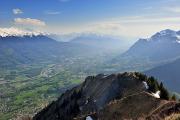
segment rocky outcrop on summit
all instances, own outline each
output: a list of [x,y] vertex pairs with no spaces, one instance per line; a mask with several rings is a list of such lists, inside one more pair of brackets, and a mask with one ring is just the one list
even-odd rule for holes
[[64,120],[68,120],[72,119],[78,115],[80,115],[79,116],[88,114],[92,112],[95,112],[101,109],[112,100],[119,98],[139,92],[146,90],[146,89],[143,83],[132,73],[127,73],[123,74],[114,74],[107,76],[102,74],[95,76],[91,76],[86,78],[85,82],[62,95],[57,101],[52,103],[46,108],[39,113],[34,117],[34,120],[57,120],[59,119]]
[[[106,120],[115,119],[119,120],[124,119],[130,119],[145,118],[157,108],[168,101],[155,98],[151,93],[151,92],[156,89],[152,89],[152,84],[157,82],[153,82],[152,78],[149,78],[139,73],[121,73],[123,74],[118,74],[106,75],[100,74],[96,76],[91,76],[86,78],[85,82],[78,86],[72,89],[65,92],[57,101],[53,102],[41,111],[34,116],[33,120],[74,120],[72,119],[83,120],[87,117],[91,118],[94,120],[99,119]],[[145,107],[148,110],[144,110]],[[159,86],[157,83],[157,87]]]

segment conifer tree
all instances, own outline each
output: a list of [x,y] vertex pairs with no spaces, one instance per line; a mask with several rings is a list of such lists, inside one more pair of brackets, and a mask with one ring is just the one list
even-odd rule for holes
[[169,100],[169,93],[168,92],[164,87],[163,83],[161,82],[159,87],[160,93],[160,98],[162,99]]
[[172,95],[171,100],[176,101],[176,97],[174,93],[173,96]]

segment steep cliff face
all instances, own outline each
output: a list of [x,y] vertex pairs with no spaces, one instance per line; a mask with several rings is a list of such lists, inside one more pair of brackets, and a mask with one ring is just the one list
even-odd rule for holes
[[106,75],[100,74],[96,76],[91,76],[86,78],[85,82],[71,90],[66,91],[57,101],[53,102],[48,106],[34,116],[33,120],[71,120],[75,119],[80,120],[86,119],[88,117],[92,118],[93,120],[98,119],[102,120],[119,119],[128,119],[145,118],[157,108],[167,102],[167,101],[155,98],[151,92],[153,91],[149,88],[153,87],[151,85],[151,79],[141,74],[137,73],[121,73],[123,74],[118,74]]

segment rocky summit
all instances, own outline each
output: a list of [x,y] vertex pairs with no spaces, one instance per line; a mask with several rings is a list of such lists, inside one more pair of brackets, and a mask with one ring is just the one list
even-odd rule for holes
[[[153,77],[148,77],[140,73],[129,73],[124,73],[114,74],[108,75],[100,74],[96,76],[91,76],[87,77],[83,83],[76,87],[72,89],[67,91],[63,94],[61,96],[58,100],[53,102],[33,117],[33,120],[110,120],[139,119],[164,119],[172,114],[180,112],[180,104],[175,102],[176,101],[171,101],[167,100],[164,93],[165,89],[162,84],[160,86],[158,83]],[[160,93],[157,95],[155,94]]]

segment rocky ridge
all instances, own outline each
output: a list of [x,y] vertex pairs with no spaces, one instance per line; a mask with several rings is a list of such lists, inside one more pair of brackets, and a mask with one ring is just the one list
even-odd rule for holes
[[[157,117],[160,119],[163,119],[170,114],[180,112],[180,107],[178,103],[154,97],[152,93],[155,89],[152,87],[156,86],[160,89],[160,85],[153,79],[139,73],[120,73],[118,74],[106,75],[100,74],[96,76],[90,76],[86,78],[85,82],[78,86],[72,89],[67,91],[63,94],[61,96],[58,100],[53,102],[41,111],[34,116],[33,120],[72,120],[74,119],[79,120],[89,119],[97,120],[95,119],[103,120],[107,120],[114,119],[112,120],[135,119],[153,119]],[[171,111],[170,107],[171,108],[175,108],[176,105],[176,109],[167,115],[166,111]],[[144,84],[147,83],[148,87],[149,88]]]

